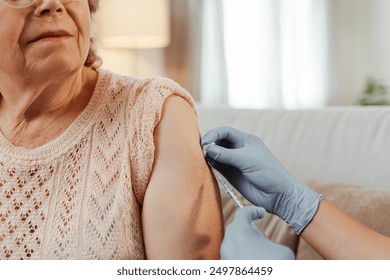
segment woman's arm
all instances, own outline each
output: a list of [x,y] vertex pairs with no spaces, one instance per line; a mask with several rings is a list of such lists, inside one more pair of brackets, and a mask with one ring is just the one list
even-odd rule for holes
[[223,217],[221,211],[220,195],[215,181],[204,159],[199,143],[199,129],[196,115],[190,105],[181,98],[176,96],[171,96],[165,101],[162,118],[154,133],[156,149],[152,175],[146,192],[142,211],[143,231],[147,259],[219,259],[220,246],[223,238]]
[[338,209],[325,199],[319,205],[317,212],[313,219],[301,234],[307,243],[325,259],[390,259],[390,238],[374,231],[366,227],[343,212]]

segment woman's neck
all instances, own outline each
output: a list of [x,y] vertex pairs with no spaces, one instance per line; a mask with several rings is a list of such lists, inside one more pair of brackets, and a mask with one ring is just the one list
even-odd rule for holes
[[15,145],[29,147],[41,145],[60,135],[77,117],[87,105],[92,95],[97,78],[97,73],[93,70],[85,67],[78,72],[57,81],[48,82],[36,84],[32,83],[22,88],[14,87],[13,91],[1,91],[0,110],[0,128],[5,136]]

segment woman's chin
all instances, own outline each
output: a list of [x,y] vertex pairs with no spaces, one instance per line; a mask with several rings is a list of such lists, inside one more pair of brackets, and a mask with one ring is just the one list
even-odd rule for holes
[[39,77],[43,77],[47,79],[51,77],[57,79],[64,75],[69,74],[76,72],[82,68],[83,64],[83,60],[79,58],[77,60],[69,58],[67,55],[51,55],[30,65],[33,67],[28,67],[34,72],[30,75],[38,78]]
[[49,40],[48,44],[43,43],[41,44],[32,45],[26,49],[25,56],[27,66],[28,64],[28,69],[33,69],[34,73],[32,74],[36,74],[40,73],[45,76],[55,76],[61,73],[70,73],[78,70],[82,67],[87,56],[87,50],[81,55],[79,48],[75,48],[74,44],[67,43],[58,45],[55,40],[53,45]]

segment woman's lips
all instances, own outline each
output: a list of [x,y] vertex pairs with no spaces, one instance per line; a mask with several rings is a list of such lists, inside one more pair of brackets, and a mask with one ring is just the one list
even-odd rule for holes
[[56,41],[64,39],[71,38],[71,36],[55,36],[53,37],[46,37],[35,41],[33,42],[44,41]]
[[38,35],[32,39],[29,43],[33,43],[39,41],[56,41],[69,38],[72,37],[68,32],[60,30],[61,31],[54,31],[44,32]]

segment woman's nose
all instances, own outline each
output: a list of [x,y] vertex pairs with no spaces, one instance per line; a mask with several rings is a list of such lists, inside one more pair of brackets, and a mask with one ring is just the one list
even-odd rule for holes
[[53,16],[57,14],[61,14],[64,12],[64,8],[63,4],[61,0],[37,0],[35,4],[35,8],[34,15],[37,16]]

